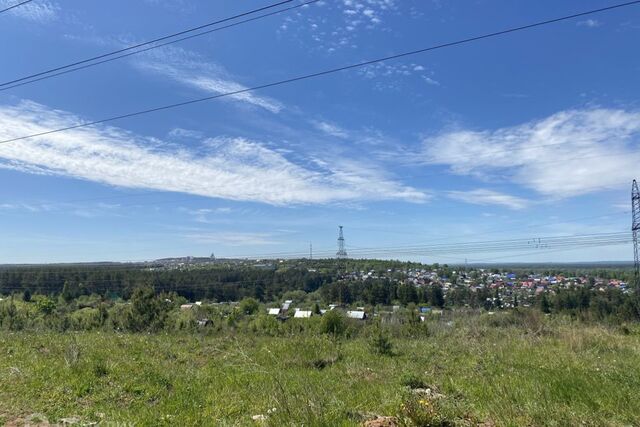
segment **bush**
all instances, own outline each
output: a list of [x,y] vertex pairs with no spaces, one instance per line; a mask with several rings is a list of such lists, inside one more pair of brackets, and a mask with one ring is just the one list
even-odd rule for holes
[[347,328],[346,320],[343,314],[336,310],[331,310],[326,312],[322,318],[321,327],[321,332],[323,333],[332,335],[336,337],[344,334]]
[[131,300],[131,310],[128,314],[127,325],[128,329],[135,331],[145,331],[143,330],[156,331],[162,329],[164,325],[167,316],[167,312],[171,307],[166,305],[160,298],[156,297],[154,290],[149,286],[135,288]]
[[274,336],[278,334],[280,326],[278,320],[272,316],[264,315],[260,315],[253,323],[256,330],[255,332],[263,333],[270,336]]
[[46,315],[50,314],[55,310],[56,306],[55,302],[51,299],[45,296],[40,296],[42,297],[39,297],[36,303],[37,309],[42,313]]
[[71,327],[76,330],[89,330],[97,328],[102,326],[101,313],[99,309],[95,308],[85,308],[72,312],[69,316],[71,323]]
[[379,327],[377,332],[371,340],[370,345],[371,351],[375,354],[389,356],[393,354],[393,345],[388,335]]
[[258,312],[259,308],[259,303],[256,299],[252,298],[246,298],[241,301],[239,306],[240,310],[243,314],[250,315],[252,315]]

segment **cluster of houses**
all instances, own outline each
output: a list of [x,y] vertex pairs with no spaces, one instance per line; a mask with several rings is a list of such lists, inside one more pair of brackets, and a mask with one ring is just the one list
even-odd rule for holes
[[[516,304],[527,306],[531,304],[537,295],[546,292],[554,292],[560,289],[584,286],[597,291],[604,291],[608,288],[615,288],[627,292],[629,288],[627,282],[617,279],[604,279],[585,275],[577,276],[533,274],[519,274],[486,269],[460,270],[445,270],[433,268],[417,268],[401,271],[396,270],[378,271],[356,271],[345,273],[340,279],[350,280],[386,279],[396,282],[401,282],[419,287],[436,285],[442,288],[446,300],[450,291],[462,287],[468,288],[472,293],[483,289],[491,291],[490,296],[497,307],[508,308]],[[331,310],[340,310],[346,317],[363,321],[370,315],[391,314],[401,308],[398,306],[389,307],[375,314],[366,312],[364,307],[349,308],[330,303],[326,308],[311,310],[305,308],[293,307],[294,301],[286,300],[280,306],[267,309],[267,314],[282,320],[293,318],[304,319],[322,315]],[[419,307],[421,317],[439,312],[428,307]],[[185,311],[203,304],[200,300],[193,303],[182,304],[180,308]],[[227,303],[233,306],[238,303]]]
[[[280,320],[286,320],[290,318],[309,318],[315,316],[321,316],[329,311],[334,310],[340,311],[348,318],[363,321],[367,319],[371,316],[380,316],[387,318],[396,314],[401,308],[398,304],[391,307],[384,307],[374,313],[365,311],[365,307],[358,307],[352,309],[336,304],[329,304],[327,309],[311,310],[305,310],[298,308],[291,308],[293,300],[286,300],[280,307],[268,308],[266,314],[277,317]],[[424,306],[418,307],[420,320],[425,322],[427,315],[440,315],[444,312],[442,310]]]
[[[303,310],[299,308],[293,308],[293,318],[309,318],[313,316],[322,316],[328,311],[342,308],[335,304],[330,304],[327,309],[321,309],[314,313],[314,310]],[[293,304],[293,300],[285,300],[283,304],[279,307],[268,309],[267,314],[270,315],[275,316],[283,320],[290,317],[291,304]],[[346,310],[345,315],[349,318],[360,320],[364,320],[368,317],[363,307],[359,307],[355,310]]]
[[402,282],[419,287],[436,285],[442,288],[445,299],[451,290],[461,287],[465,287],[474,292],[484,289],[490,290],[497,298],[502,300],[502,307],[507,308],[513,304],[512,300],[515,295],[525,305],[539,294],[546,292],[554,292],[560,289],[566,289],[578,287],[586,287],[603,292],[608,288],[615,288],[627,293],[630,289],[627,282],[617,279],[606,279],[584,275],[578,276],[534,274],[517,274],[513,272],[502,272],[483,268],[468,270],[445,270],[434,268],[414,268],[400,271],[390,269],[385,272],[365,271],[354,271],[346,273],[342,278],[348,280],[387,279],[396,282]]

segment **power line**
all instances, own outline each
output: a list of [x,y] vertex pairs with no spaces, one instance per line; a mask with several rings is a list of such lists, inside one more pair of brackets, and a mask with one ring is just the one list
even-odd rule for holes
[[27,0],[21,2],[5,8],[5,9],[0,10],[0,13],[3,13],[18,7],[31,2],[32,0]]
[[[350,250],[353,256],[358,256],[378,254],[420,254],[443,253],[448,254],[474,252],[486,252],[536,248],[541,249],[555,248],[575,245],[608,244],[617,243],[621,244],[631,242],[631,235],[627,232],[589,234],[532,238],[465,242],[430,245],[417,245],[382,247],[373,247]],[[248,256],[234,255],[229,258],[256,258],[260,259],[271,258],[294,258],[304,256],[304,252],[283,252],[277,253]],[[334,256],[333,251],[315,251],[316,255]]]
[[135,49],[175,37],[193,32],[198,30],[229,21],[291,2],[292,0],[286,0],[260,8],[241,13],[233,16],[218,20],[202,25],[178,32],[133,45],[110,52],[74,62],[66,65],[56,67],[43,71],[9,81],[1,83],[0,86],[5,86],[57,71],[83,64],[100,59]]
[[[18,79],[0,84],[0,92],[59,76],[113,61],[165,46],[209,34],[226,29],[286,12],[295,9],[301,8],[320,1],[321,0],[310,0],[305,2],[289,7],[250,18],[238,21],[233,23],[166,42],[140,49],[139,47],[159,41],[168,38],[176,36],[176,34],[151,41],[143,43],[116,51],[48,70]],[[207,26],[214,25],[232,19],[289,2],[294,0],[288,0],[285,2],[278,3],[274,5],[259,9],[209,24]],[[116,54],[133,49],[138,49],[134,51],[113,57],[108,57]],[[177,34],[182,34],[205,27],[201,26],[191,30],[187,30]],[[107,57],[106,59],[96,60]]]
[[[444,241],[459,238],[464,238],[470,235],[478,236],[490,234],[499,234],[507,231],[520,230],[523,228],[545,227],[559,224],[576,223],[581,223],[587,220],[626,215],[630,213],[629,211],[621,212],[609,213],[602,215],[583,217],[566,220],[515,226],[510,228],[495,228],[479,233],[469,233],[432,238],[426,237],[424,238],[431,242]],[[282,256],[285,257],[294,254],[301,254],[304,252],[289,252],[275,252],[255,254],[251,256],[245,255],[233,255],[228,257],[245,258],[265,258]],[[316,255],[320,254],[329,255],[333,252],[329,248],[321,250],[316,250]],[[371,249],[371,247],[358,247],[350,245],[351,250],[364,250]],[[419,243],[413,243],[404,245],[398,247],[410,247],[423,245]],[[538,234],[534,232],[529,233],[533,235]]]
[[560,17],[494,32],[432,46],[400,53],[379,58],[299,76],[251,87],[195,99],[142,110],[84,123],[0,141],[0,144],[22,140],[85,127],[166,110],[226,97],[232,96],[319,77],[383,62],[473,42],[546,25],[633,5],[639,4],[640,0],[633,1],[619,4]]
[[[403,248],[374,248],[370,250],[353,253],[352,257],[361,258],[374,255],[428,255],[441,256],[445,254],[506,252],[516,250],[530,250],[536,248],[535,252],[529,252],[525,254],[547,253],[578,248],[620,245],[630,243],[632,239],[627,231],[617,233],[607,233],[549,237],[539,239],[518,239],[478,242],[459,243],[453,244]],[[46,274],[55,276],[66,275],[79,275],[97,273],[109,273],[118,274],[135,272],[146,273],[161,273],[170,271],[163,268],[162,262],[151,264],[119,265],[61,264],[56,266],[48,265],[24,265],[4,266],[0,269],[0,273],[17,269],[31,275]],[[303,254],[290,253],[289,256],[279,256],[274,259],[292,259],[303,258]],[[118,276],[108,280],[112,282],[121,281],[126,284],[127,278]],[[266,257],[249,256],[243,257],[238,256],[233,258],[224,258],[228,260],[246,258],[253,259]],[[244,283],[251,281],[226,282],[218,277],[219,284]],[[325,254],[328,259],[335,255],[330,252]],[[90,283],[99,282],[91,279]],[[78,278],[83,281],[89,278]],[[149,268],[159,268],[153,271]],[[212,273],[218,271],[213,268]],[[473,260],[480,261],[485,259]]]
[[[582,249],[584,247],[577,247],[573,248],[565,248],[552,250],[548,250],[543,252],[537,251],[532,252],[532,251],[504,256],[487,258],[479,259],[470,259],[469,261],[474,264],[485,263],[492,263],[498,260],[523,257],[524,256],[536,255],[542,253],[546,255],[552,253],[556,253],[573,251],[578,249]],[[618,243],[609,245],[605,244],[592,247],[600,247],[621,245]]]
[[[492,234],[504,233],[506,231],[520,230],[526,228],[543,227],[569,223],[581,223],[587,220],[604,218],[627,215],[631,212],[627,211],[623,212],[608,213],[601,215],[591,216],[571,219],[567,220],[523,225],[507,228],[495,228],[483,231],[479,233],[475,232],[471,232],[455,235],[448,235],[440,237],[436,234],[436,238],[426,237],[430,242],[447,240],[452,238],[461,237],[465,237],[470,235],[477,236]],[[360,249],[367,249],[365,248],[348,245],[349,248]],[[367,230],[372,230],[378,232],[386,230],[379,230],[374,228],[370,228]],[[349,227],[357,230],[364,228],[356,227]],[[415,232],[410,234],[416,236]],[[410,233],[399,233],[402,234],[408,234]]]

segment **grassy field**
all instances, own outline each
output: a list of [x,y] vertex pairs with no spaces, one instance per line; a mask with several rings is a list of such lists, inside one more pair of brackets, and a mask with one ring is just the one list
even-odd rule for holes
[[[398,423],[413,425],[472,425],[501,426],[640,425],[640,374],[640,330],[637,326],[619,327],[594,326],[547,318],[532,326],[511,322],[507,316],[485,316],[476,318],[428,323],[428,332],[416,337],[392,337],[393,349],[389,356],[373,353],[370,338],[361,335],[337,340],[323,335],[303,333],[271,337],[243,333],[229,334],[117,334],[112,332],[60,333],[0,332],[0,424],[13,425],[78,421],[78,425],[96,422],[102,425],[186,426],[197,425],[359,425],[375,415],[395,416]],[[256,414],[265,416],[261,422],[251,418]]]

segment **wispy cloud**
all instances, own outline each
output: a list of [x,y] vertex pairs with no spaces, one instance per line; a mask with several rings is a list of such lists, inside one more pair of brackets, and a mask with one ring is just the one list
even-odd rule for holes
[[375,88],[380,90],[387,89],[396,89],[400,87],[400,82],[404,79],[408,79],[412,78],[418,82],[422,81],[429,85],[440,87],[441,83],[435,79],[435,74],[422,65],[414,63],[394,62],[389,63],[378,63],[369,65],[362,68],[357,73],[366,79],[375,81]]
[[[99,126],[78,129],[0,145],[0,167],[31,173],[62,175],[122,187],[164,190],[232,200],[253,201],[276,205],[345,202],[369,200],[402,200],[412,202],[423,202],[429,198],[426,193],[386,178],[382,172],[373,168],[368,169],[358,164],[327,162],[326,167],[316,167],[312,170],[288,160],[283,154],[259,142],[240,138],[209,138],[191,152],[187,148],[176,147],[114,127]],[[70,126],[82,121],[78,116],[62,111],[49,109],[42,105],[26,101],[14,106],[0,106],[0,140]]]
[[[396,0],[341,0],[328,2],[318,2],[312,7],[308,6],[301,9],[298,13],[285,17],[278,31],[283,34],[288,33],[288,38],[293,34],[304,43],[309,44],[320,50],[330,54],[342,49],[354,49],[358,47],[358,39],[368,32],[375,30],[381,31],[385,29],[384,23],[389,14],[395,12],[398,7]],[[317,13],[316,8],[324,8],[323,13]]]
[[[58,19],[60,8],[57,3],[48,1],[37,1],[18,6],[8,11],[7,13],[20,18],[34,22],[42,23],[46,23],[54,21]],[[19,2],[16,0],[0,0],[0,8],[6,8],[14,5]]]
[[179,12],[183,14],[193,13],[197,8],[197,4],[188,0],[144,0],[145,2],[150,4],[155,7],[160,6],[169,10],[173,12]]
[[241,232],[200,232],[198,233],[190,233],[184,236],[188,239],[194,242],[202,244],[222,244],[232,246],[270,245],[278,244],[282,242],[275,239],[273,234],[267,233]]
[[[245,90],[247,87],[239,83],[222,67],[206,59],[200,55],[177,47],[168,46],[158,49],[152,50],[136,56],[133,62],[134,66],[143,71],[161,75],[181,84],[212,94],[218,94]],[[229,98],[262,108],[273,113],[278,113],[283,109],[283,105],[279,102],[270,98],[258,96],[252,93],[247,92],[234,95]]]
[[476,189],[469,191],[449,191],[447,194],[449,198],[467,203],[479,205],[497,205],[507,207],[507,208],[517,210],[525,208],[529,203],[527,200],[514,196],[486,189]]
[[335,124],[324,121],[313,121],[312,123],[315,128],[326,134],[330,136],[341,138],[347,138],[349,135],[347,131],[339,126]]
[[581,21],[580,21],[575,25],[588,27],[591,28],[595,28],[601,26],[602,24],[601,22],[595,19],[589,19]]
[[15,202],[13,203],[4,203],[0,204],[0,211],[4,211],[35,214],[44,213],[48,215],[53,213],[67,215],[72,215],[87,218],[99,217],[109,215],[109,216],[120,215],[118,211],[121,205],[101,203],[80,203],[58,202]]
[[173,128],[168,134],[169,138],[182,139],[201,139],[205,137],[202,132],[195,130],[185,129],[177,127],[179,128]]
[[619,188],[635,175],[640,159],[640,112],[608,109],[584,109],[563,111],[541,120],[532,121],[513,127],[480,131],[463,129],[428,138],[424,142],[424,163],[449,165],[452,173],[463,175],[483,175],[524,185],[544,195],[556,198],[568,197],[611,188]]
[[216,208],[203,208],[197,209],[181,208],[180,210],[192,216],[195,222],[204,223],[212,223],[217,222],[210,219],[212,215],[227,215],[233,212],[233,209],[229,207],[220,207]]

